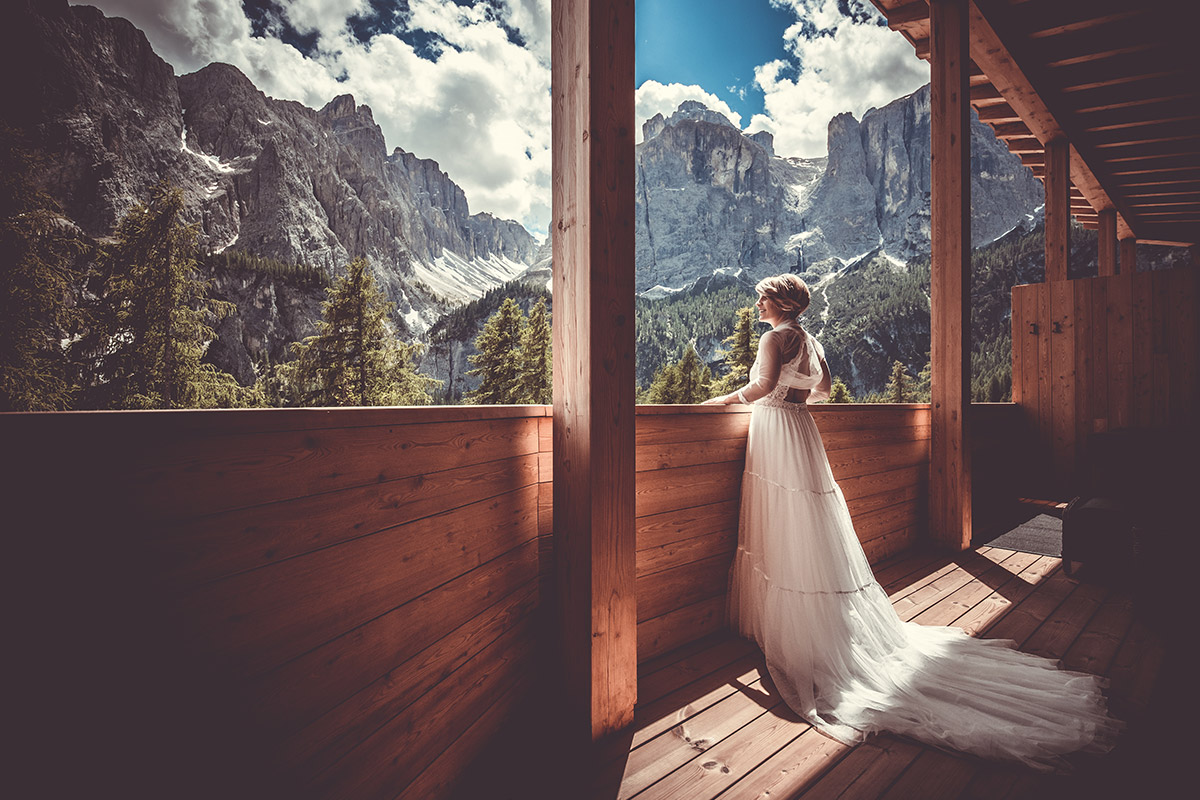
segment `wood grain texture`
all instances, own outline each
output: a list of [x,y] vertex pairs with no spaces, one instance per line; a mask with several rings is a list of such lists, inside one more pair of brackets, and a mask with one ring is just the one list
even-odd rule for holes
[[594,741],[631,723],[636,694],[636,634],[634,490],[634,150],[634,18],[632,1],[563,0],[552,4],[552,244],[554,260],[553,370],[554,390],[553,454],[555,557],[568,736]]
[[1068,142],[1064,139],[1055,139],[1045,143],[1046,170],[1044,179],[1045,193],[1045,282],[1065,281],[1068,276],[1070,209],[1069,193],[1070,185],[1070,156]]
[[971,539],[970,470],[966,408],[970,401],[969,341],[970,193],[970,138],[968,14],[964,3],[936,0],[930,4],[931,50],[931,204],[932,247],[931,302],[932,425],[929,518],[931,541],[956,552],[968,546]]

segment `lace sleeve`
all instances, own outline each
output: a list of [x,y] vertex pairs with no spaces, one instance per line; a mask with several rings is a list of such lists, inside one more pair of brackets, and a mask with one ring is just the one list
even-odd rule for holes
[[782,343],[777,332],[773,330],[767,332],[760,338],[758,354],[751,375],[751,381],[736,393],[741,402],[747,404],[765,396],[773,390],[778,382],[782,366]]

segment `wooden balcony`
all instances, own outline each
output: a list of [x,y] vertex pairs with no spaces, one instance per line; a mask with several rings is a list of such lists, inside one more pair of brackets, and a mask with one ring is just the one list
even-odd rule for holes
[[[24,762],[37,766],[50,796],[92,785],[125,785],[128,796],[444,797],[485,770],[499,791],[489,760],[532,733],[530,709],[555,709],[562,688],[555,680],[550,409],[531,407],[25,414],[0,415],[5,450],[7,505],[23,622],[16,635],[22,703],[15,718],[41,734],[27,740]],[[948,763],[954,759],[883,737],[848,753],[787,715],[758,682],[756,651],[730,638],[724,620],[726,580],[736,542],[737,506],[748,418],[745,408],[641,407],[636,418],[637,624],[640,696],[622,795],[656,796],[683,781],[682,797],[715,796],[707,787],[757,786],[782,758],[813,762],[803,784],[827,785],[861,762],[864,775]],[[1128,596],[1073,582],[1053,570],[1055,560],[986,550],[952,561],[920,552],[929,465],[929,408],[910,406],[822,406],[813,411],[862,541],[902,614],[921,622],[965,625],[1115,676],[1143,703],[1157,665],[1152,635],[1133,624]],[[974,407],[981,432],[976,469],[1003,484],[1019,414],[1010,403]],[[956,782],[995,772],[977,765],[952,769]],[[558,760],[522,746],[528,770]],[[580,787],[612,772],[590,761]],[[78,765],[72,772],[52,769],[61,756]]]

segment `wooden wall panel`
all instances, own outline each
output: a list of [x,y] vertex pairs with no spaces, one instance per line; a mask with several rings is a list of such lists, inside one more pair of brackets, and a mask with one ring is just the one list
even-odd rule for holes
[[[749,408],[642,406],[637,417],[637,529],[638,643],[641,662],[723,628],[729,573],[736,548],[739,507]],[[860,540],[873,563],[917,544],[925,527],[930,451],[930,410],[928,405],[818,405],[812,411],[837,480],[847,500]]]
[[[1067,498],[1077,489],[1082,467],[1087,463],[1087,440],[1093,433],[1132,427],[1175,427],[1193,424],[1200,398],[1196,377],[1198,343],[1196,270],[1182,268],[1013,287],[1014,397],[1032,441],[1028,462],[1031,491],[1053,498]],[[1054,469],[1046,475],[1035,471],[1046,453]],[[1028,335],[1030,323],[1038,324],[1038,336]],[[1036,360],[1037,370],[1030,368],[1031,358]]]
[[[219,796],[235,785],[251,796],[343,796],[368,789],[394,796],[415,785],[444,793],[498,725],[520,707],[541,654],[540,519],[539,427],[549,408],[468,409],[352,409],[264,412],[143,412],[0,415],[8,456],[23,464],[20,480],[8,481],[10,520],[29,533],[20,549],[23,595],[45,598],[30,619],[30,646],[62,669],[42,667],[25,681],[38,716],[70,720],[54,758],[68,757],[94,785],[123,785],[132,796],[176,796],[181,775],[190,776],[192,795]],[[62,504],[63,490],[81,503]],[[86,754],[70,745],[87,740]]]

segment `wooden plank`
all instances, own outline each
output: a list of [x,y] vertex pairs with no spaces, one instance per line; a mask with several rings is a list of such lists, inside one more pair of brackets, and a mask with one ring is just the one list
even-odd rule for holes
[[[645,705],[640,703],[635,716],[636,731],[630,746],[635,747],[669,730],[686,719],[704,710],[737,691],[739,685],[748,685],[760,679],[765,671],[761,652],[756,652],[744,655],[729,664],[717,664],[712,673],[681,686]],[[639,684],[639,694],[647,689],[644,682]]]
[[551,5],[553,282],[554,494],[559,633],[565,689],[565,736],[593,741],[631,724],[636,700],[635,490],[634,317],[634,0],[564,0]]
[[1075,405],[1073,418],[1075,427],[1072,437],[1075,444],[1075,467],[1077,480],[1082,481],[1085,475],[1084,469],[1088,462],[1088,440],[1093,428],[1094,369],[1092,359],[1092,293],[1095,280],[1074,280],[1073,284],[1074,292],[1074,307],[1071,313],[1072,318],[1075,374],[1073,393]]
[[839,483],[848,479],[864,475],[916,466],[930,461],[930,439],[873,446],[847,448],[830,452],[828,456],[835,480]]
[[516,687],[500,695],[471,723],[469,728],[424,770],[397,796],[395,800],[426,800],[433,798],[460,796],[461,779],[468,768],[473,765],[479,754],[484,752],[502,735],[506,732],[513,717],[521,713],[528,703],[536,702],[535,687],[536,680],[531,673],[520,678]]
[[[348,754],[378,730],[404,714],[418,702],[430,703],[427,694],[440,692],[439,685],[446,677],[460,670],[470,671],[483,668],[483,659],[490,646],[515,628],[528,625],[538,602],[537,584],[531,582],[493,605],[411,659],[386,672],[312,723],[283,740],[279,749],[281,763],[292,773],[310,780]],[[533,646],[531,641],[528,645],[532,659]]]
[[986,638],[1005,639],[1012,639],[1020,646],[1033,634],[1071,592],[1076,585],[1060,571],[1056,571],[1033,591],[1028,594],[1023,601],[1015,604],[1009,612],[983,631]]
[[818,404],[809,408],[823,440],[827,433],[850,430],[854,431],[884,428],[896,428],[929,425],[931,421],[929,404]]
[[636,468],[639,473],[649,471],[722,462],[745,460],[746,436],[735,439],[712,439],[704,441],[639,444],[636,448]]
[[[253,719],[263,731],[292,733],[341,705],[384,676],[404,676],[420,654],[443,652],[446,646],[476,634],[478,625],[486,622],[489,608],[497,613],[508,608],[497,603],[528,602],[531,581],[537,576],[532,541],[485,563],[399,607],[356,628],[249,682],[246,692]],[[293,759],[296,763],[310,760],[319,731],[310,729],[296,735],[288,748],[306,754]],[[390,688],[398,696],[410,689],[403,682]],[[469,640],[459,656],[478,648]],[[491,639],[477,642],[480,647]]]
[[146,540],[147,569],[152,569],[156,582],[173,592],[338,544],[532,485],[537,479],[536,454],[528,454],[385,482],[189,519],[155,530],[157,535]]
[[855,749],[820,734],[814,730],[809,729],[791,741],[762,763],[754,767],[734,785],[732,796],[747,797],[796,797],[811,787]]
[[[922,500],[925,488],[922,481],[913,480],[902,484],[891,490],[860,497],[846,503],[852,518],[857,521],[860,516],[894,506],[901,503]],[[914,467],[909,470],[917,470],[921,467]]]
[[740,498],[733,498],[713,503],[639,517],[637,523],[639,559],[641,551],[651,551],[669,547],[693,538],[732,531],[736,539],[739,521]]
[[1020,286],[1013,286],[1010,292],[1010,332],[1012,368],[1012,402],[1019,406],[1026,402],[1027,385],[1023,373],[1025,355],[1023,345],[1028,323],[1025,301],[1028,293]]
[[690,562],[661,572],[638,576],[636,584],[639,599],[638,608],[639,623],[712,597],[725,597],[732,560],[732,552],[723,552],[715,556]]
[[536,537],[536,485],[520,490],[239,575],[198,588],[184,598],[176,625],[190,633],[186,644],[195,658],[253,674],[284,662],[414,598],[463,573]]
[[[828,756],[845,751],[847,747],[817,734],[783,704],[779,703],[766,713],[719,741],[702,753],[694,753],[692,758],[640,795],[645,800],[693,800],[698,797],[714,797],[735,784],[740,777],[759,764],[765,755],[774,754],[793,742],[807,757],[801,762],[817,773],[828,764]],[[775,699],[763,692],[760,702],[768,703]],[[747,792],[739,785],[735,792]]]
[[973,636],[979,636],[1000,621],[1026,598],[1033,593],[1038,586],[1056,573],[1062,560],[1048,556],[1043,556],[1020,572],[1015,578],[1009,578],[969,611],[960,616],[953,624]]
[[966,410],[970,402],[969,348],[966,343],[970,326],[969,272],[971,260],[970,179],[970,137],[968,13],[963,3],[935,0],[930,5],[931,73],[931,224],[932,228],[931,327],[932,396],[931,407],[930,480],[928,526],[932,541],[955,552],[966,548],[971,540],[971,478]]
[[726,462],[652,471],[642,474],[636,485],[636,517],[642,517],[679,509],[710,504],[717,501],[739,497],[743,464],[739,461]]
[[890,533],[916,527],[920,520],[924,505],[920,499],[913,499],[874,511],[862,514],[854,519],[855,531],[861,542],[866,543]]
[[970,582],[938,599],[936,603],[912,617],[912,621],[925,625],[940,626],[951,626],[961,617],[987,598],[995,589],[1016,577],[1017,573],[1034,563],[1038,558],[1037,554],[1018,553],[1007,551],[995,551],[987,561],[976,562],[982,565],[978,573],[972,572],[974,577]]
[[1153,314],[1152,287],[1153,273],[1138,273],[1133,276],[1132,287],[1132,307],[1131,314],[1133,343],[1132,358],[1132,424],[1137,427],[1147,427],[1153,423]]
[[837,482],[848,504],[853,504],[861,500],[909,486],[918,486],[923,492],[928,484],[928,459],[927,457],[910,466],[893,468],[854,477],[837,477]]
[[638,578],[712,557],[722,558],[731,563],[737,545],[738,532],[735,518],[734,524],[708,535],[692,537],[684,541],[665,544],[655,548],[639,550],[637,554]]
[[727,598],[723,595],[713,597],[638,624],[637,641],[639,660],[653,658],[691,641],[713,633],[725,627]]
[[125,487],[135,500],[139,521],[148,526],[336,490],[385,482],[536,452],[537,419],[523,418],[394,426],[251,434],[235,437],[183,438],[155,443],[146,460],[129,474]]
[[1045,252],[1046,282],[1065,281],[1068,275],[1070,210],[1069,205],[1070,168],[1069,145],[1065,139],[1056,139],[1045,144]]
[[527,618],[493,642],[466,666],[455,671],[401,714],[379,729],[311,783],[314,795],[363,797],[374,796],[396,797],[451,744],[467,731],[492,698],[501,697],[515,688],[531,668],[534,649],[533,622]]
[[1161,270],[1149,273],[1151,281],[1152,362],[1151,377],[1152,386],[1151,419],[1154,427],[1166,427],[1170,421],[1170,403],[1172,376],[1170,368],[1170,355],[1171,299],[1169,294],[1171,279],[1169,271]]
[[875,800],[894,783],[923,751],[921,747],[904,739],[884,734],[856,747],[811,789],[803,795],[806,800],[850,800],[858,797],[864,800]]
[[1058,660],[1067,652],[1099,608],[1109,593],[1107,588],[1094,584],[1079,584],[1066,599],[1023,645],[1023,651]]
[[1087,672],[1098,675],[1106,675],[1124,638],[1133,622],[1134,609],[1131,595],[1126,592],[1113,591],[1104,601],[1100,608],[1062,658],[1063,669]]
[[1117,274],[1117,236],[1116,213],[1115,209],[1105,209],[1100,212],[1099,221],[1100,223],[1097,236],[1098,248],[1098,276],[1109,276]]
[[1087,331],[1090,335],[1092,375],[1089,389],[1091,394],[1092,412],[1092,423],[1091,432],[1103,432],[1108,429],[1110,415],[1108,401],[1109,380],[1108,329],[1107,309],[1108,305],[1108,288],[1110,281],[1098,279],[1092,282],[1092,300],[1090,314],[1090,324]]
[[[770,700],[765,707],[739,691],[688,719],[669,731],[648,741],[630,752],[620,789],[619,798],[632,797],[658,781],[729,735],[758,718],[779,700]],[[746,688],[766,697],[760,682],[756,681]]]
[[1170,386],[1170,423],[1178,427],[1194,424],[1200,401],[1200,296],[1197,291],[1197,276],[1196,269],[1170,269],[1169,307],[1168,311],[1170,338],[1168,343],[1171,381]]
[[931,436],[931,425],[919,425],[877,429],[834,431],[822,434],[822,442],[827,452],[856,447],[903,442],[929,440]]
[[661,656],[645,659],[639,665],[639,708],[654,702],[663,696],[746,656],[756,654],[761,655],[756,645],[727,631],[723,631],[707,637],[696,639]]
[[1108,303],[1106,312],[1109,391],[1109,428],[1125,428],[1133,424],[1133,356],[1132,283],[1135,273],[1123,271],[1117,276],[1107,280]]
[[723,413],[700,413],[714,407],[688,407],[685,413],[676,408],[669,414],[647,414],[647,406],[639,406],[636,421],[636,442],[638,446],[718,439],[744,439],[748,433],[750,417],[750,408],[730,407],[736,409],[725,413],[723,407],[718,407]]
[[879,796],[881,800],[898,800],[917,797],[928,798],[955,798],[965,789],[976,769],[973,763],[961,756],[955,756],[935,750],[925,750],[885,793]]
[[1068,487],[1072,478],[1075,465],[1075,403],[1076,381],[1074,309],[1075,282],[1063,280],[1048,284],[1051,309],[1050,347],[1051,365],[1051,440],[1055,487]]
[[1137,271],[1137,240],[1132,237],[1128,237],[1119,239],[1119,257],[1118,262],[1119,274],[1123,274],[1132,273]]
[[869,563],[874,564],[902,553],[916,546],[921,540],[921,532],[917,527],[912,526],[876,536],[863,543],[863,549]]

